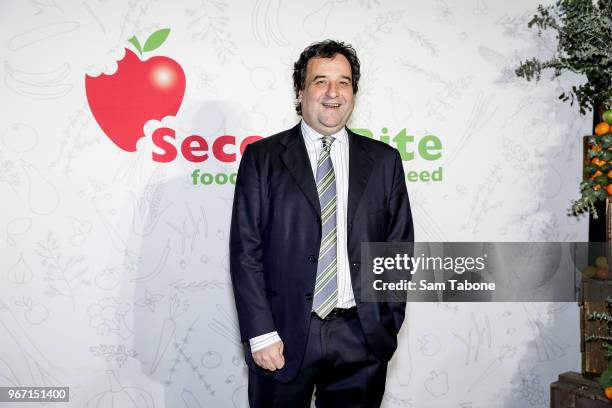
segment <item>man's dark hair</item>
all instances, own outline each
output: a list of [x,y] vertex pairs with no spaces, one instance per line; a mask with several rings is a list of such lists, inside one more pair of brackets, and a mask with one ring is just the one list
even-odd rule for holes
[[294,63],[293,78],[296,101],[295,108],[298,115],[302,114],[300,102],[296,100],[299,97],[299,92],[305,88],[305,84],[308,61],[312,58],[332,58],[338,54],[343,55],[349,62],[351,69],[353,94],[356,94],[358,90],[358,82],[360,78],[360,63],[355,50],[350,44],[346,44],[341,42],[328,39],[323,41],[314,43],[309,46],[300,54],[299,59]]

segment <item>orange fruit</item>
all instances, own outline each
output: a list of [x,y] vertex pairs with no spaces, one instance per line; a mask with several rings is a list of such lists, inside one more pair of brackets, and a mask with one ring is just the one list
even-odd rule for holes
[[596,191],[600,189],[601,189],[601,185],[598,184],[593,186],[593,190],[597,190]]
[[607,175],[608,177],[612,178],[612,169],[608,171]]
[[609,278],[609,272],[608,267],[604,267],[606,268],[597,268],[595,276],[598,280],[599,279],[605,280]]
[[595,127],[595,134],[598,135],[602,135],[608,133],[610,130],[610,126],[608,123],[602,122]]
[[597,144],[592,147],[592,149],[593,151],[598,152],[602,150],[602,149],[601,145]]
[[608,399],[612,400],[612,386],[608,386],[610,387],[606,387],[604,391],[605,395]]
[[610,184],[606,187],[607,194],[612,196],[612,183]]
[[591,179],[593,179],[602,175],[603,174],[600,170],[596,170],[596,171],[591,177]]

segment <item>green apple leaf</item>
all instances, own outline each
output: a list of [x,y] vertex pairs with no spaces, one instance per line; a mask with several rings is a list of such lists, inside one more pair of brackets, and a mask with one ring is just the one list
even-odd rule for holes
[[145,52],[151,51],[157,48],[162,45],[167,38],[170,32],[170,28],[164,28],[166,29],[161,29],[155,32],[149,36],[144,45],[143,50]]
[[143,51],[139,41],[136,36],[132,36],[128,41],[129,42],[136,48],[141,56]]

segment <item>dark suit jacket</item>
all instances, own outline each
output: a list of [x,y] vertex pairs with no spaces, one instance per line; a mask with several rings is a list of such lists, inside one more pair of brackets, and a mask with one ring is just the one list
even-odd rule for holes
[[[309,328],[321,235],[320,208],[316,186],[299,123],[293,128],[249,145],[244,152],[239,168],[235,190],[230,235],[230,269],[242,341],[245,345],[247,366],[258,373],[286,383],[294,378],[300,368],[305,349]],[[349,184],[347,222],[347,244],[352,285],[359,316],[368,344],[380,358],[389,360],[397,347],[396,337],[404,318],[405,302],[383,303],[368,303],[360,301],[361,279],[360,274],[361,242],[409,242],[414,240],[412,218],[401,159],[397,150],[382,142],[358,135],[348,130],[349,152]],[[261,368],[254,363],[248,343],[248,339],[276,330],[284,343],[285,367],[273,372]]]

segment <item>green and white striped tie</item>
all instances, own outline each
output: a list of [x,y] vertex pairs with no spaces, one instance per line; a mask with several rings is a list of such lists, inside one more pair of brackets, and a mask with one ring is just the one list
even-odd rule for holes
[[320,202],[322,231],[313,302],[313,310],[319,317],[324,318],[336,307],[338,296],[337,273],[337,224],[336,220],[337,200],[335,174],[330,155],[331,146],[335,139],[329,135],[322,138],[323,148],[318,161],[316,182]]

